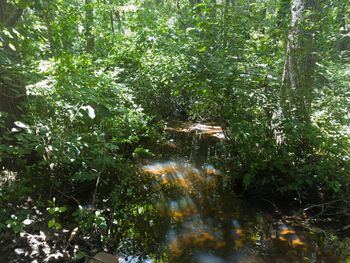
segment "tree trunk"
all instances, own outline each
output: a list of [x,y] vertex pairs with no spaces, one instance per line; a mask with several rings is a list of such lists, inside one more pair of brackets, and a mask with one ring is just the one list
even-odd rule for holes
[[227,34],[228,28],[228,20],[229,4],[230,4],[229,0],[225,0],[224,9],[222,13],[222,26],[221,30],[222,34],[222,45],[223,49],[226,49],[228,42]]
[[113,40],[113,38],[115,29],[114,31],[114,20],[113,16],[114,10],[111,10],[110,13],[110,18],[111,30],[111,34]]
[[287,53],[283,75],[281,96],[282,100],[282,107],[284,116],[289,117],[302,123],[310,122],[310,107],[314,82],[316,61],[315,54],[316,49],[315,38],[315,32],[313,23],[317,23],[313,14],[317,8],[316,0],[292,0],[291,13],[290,32],[288,38]]
[[[5,58],[6,56],[6,63],[0,65],[0,112],[4,112],[6,114],[5,121],[5,129],[11,129],[13,126],[13,122],[17,120],[24,110],[23,108],[26,96],[25,86],[18,66],[21,62],[20,54],[16,37],[13,33],[13,38],[9,39],[4,38],[3,43],[3,47],[0,51]],[[0,0],[0,30],[7,30],[10,32],[14,28],[16,23],[20,18],[24,10],[16,7],[10,4],[5,0]]]
[[118,33],[120,33],[122,28],[121,14],[119,13],[121,13],[118,9],[115,11],[115,15],[117,23],[117,27]]
[[50,3],[48,0],[47,5],[47,9],[45,13],[44,12],[44,17],[47,30],[48,37],[50,50],[53,55],[57,52],[56,51],[53,37],[51,23],[51,16]]
[[350,49],[350,34],[349,36],[350,30],[350,26],[346,21],[347,10],[349,3],[348,5],[345,1],[343,2],[342,2],[337,10],[337,15],[336,19],[339,26],[339,32],[336,45],[336,49],[341,56],[342,56],[343,51],[349,51]]
[[88,52],[92,52],[94,48],[94,43],[95,41],[93,33],[94,14],[93,13],[93,1],[91,0],[85,0],[85,29],[86,47],[86,51]]

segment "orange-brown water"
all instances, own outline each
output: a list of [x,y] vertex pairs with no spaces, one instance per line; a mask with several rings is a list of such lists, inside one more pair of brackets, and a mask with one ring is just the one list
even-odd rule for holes
[[[215,151],[208,149],[221,141],[223,134],[221,128],[216,126],[196,125],[185,127],[167,128],[170,133],[169,141],[173,152],[167,155],[168,161],[155,161],[141,167],[142,172],[153,178],[153,189],[161,193],[162,199],[157,206],[158,215],[163,223],[158,226],[159,236],[158,243],[152,245],[159,248],[157,253],[145,250],[136,252],[146,254],[146,259],[140,262],[174,262],[223,263],[236,262],[240,263],[267,262],[277,263],[300,262],[331,262],[350,262],[350,251],[341,250],[342,243],[335,243],[336,237],[329,233],[312,230],[311,226],[302,226],[273,213],[274,207],[268,202],[261,200],[254,202],[240,199],[234,193],[222,195],[220,190],[228,175],[209,164],[210,155]],[[145,238],[139,242],[151,242],[146,237],[149,235],[146,228],[141,230],[145,232]],[[135,258],[131,258],[128,262],[135,262]],[[157,236],[153,227],[152,234]]]

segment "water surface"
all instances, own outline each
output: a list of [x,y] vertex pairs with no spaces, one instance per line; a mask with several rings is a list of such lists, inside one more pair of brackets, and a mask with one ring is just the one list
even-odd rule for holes
[[[157,247],[151,251],[141,249],[135,252],[133,256],[125,256],[122,262],[185,262],[216,263],[237,262],[241,263],[256,262],[274,262],[278,263],[291,262],[347,262],[349,255],[347,240],[340,240],[330,232],[324,232],[286,216],[276,214],[274,204],[269,200],[246,201],[240,198],[233,193],[221,192],[228,175],[214,167],[210,162],[212,157],[218,157],[218,145],[224,138],[224,134],[219,126],[197,124],[184,126],[167,128],[168,136],[168,144],[162,160],[150,161],[141,167],[142,173],[152,176],[152,188],[161,193],[162,199],[157,205],[157,219],[148,221],[150,227],[156,220],[159,233],[147,234],[148,229],[144,226],[144,239],[135,242],[155,242],[151,245],[138,247]],[[157,240],[148,237],[159,234]]]

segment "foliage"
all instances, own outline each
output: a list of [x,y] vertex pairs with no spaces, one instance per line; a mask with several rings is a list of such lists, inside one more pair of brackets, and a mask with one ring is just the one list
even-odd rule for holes
[[59,229],[63,226],[58,222],[57,218],[60,214],[65,212],[66,210],[67,212],[67,207],[63,206],[59,207],[60,206],[56,206],[55,201],[56,201],[54,197],[52,201],[49,201],[50,207],[47,208],[48,213],[52,216],[48,223],[48,227],[51,228]]
[[[96,1],[58,0],[54,1],[4,1],[6,8],[0,11],[0,176],[0,203],[15,203],[13,208],[1,204],[1,229],[11,228],[14,233],[24,232],[29,214],[17,215],[13,209],[27,197],[32,196],[41,209],[46,210],[47,228],[65,228],[64,218],[68,218],[71,224],[78,225],[86,237],[92,232],[106,246],[116,247],[131,238],[142,239],[141,227],[159,227],[160,221],[154,221],[159,193],[150,188],[150,179],[140,174],[137,167],[140,160],[157,157],[153,150],[162,138],[162,127],[165,122],[174,120],[215,122],[225,130],[226,140],[222,142],[222,157],[217,159],[233,183],[227,186],[258,195],[275,195],[304,200],[324,201],[339,198],[349,198],[350,117],[348,112],[350,87],[349,58],[349,4],[339,0],[320,3],[324,12],[307,10],[297,32],[313,32],[312,36],[313,54],[293,54],[301,58],[309,55],[315,59],[315,67],[306,86],[311,86],[306,99],[308,122],[298,117],[294,107],[287,108],[283,91],[290,36],[293,29],[291,25],[291,1],[280,0],[246,1],[194,1],[148,0]],[[299,102],[296,90],[288,89],[288,99]],[[151,247],[152,252],[161,248]],[[15,24],[7,22],[15,18]]]

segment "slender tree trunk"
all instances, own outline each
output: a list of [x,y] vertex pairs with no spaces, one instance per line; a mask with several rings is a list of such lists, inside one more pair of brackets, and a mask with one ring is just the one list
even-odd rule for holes
[[85,0],[85,29],[86,47],[86,51],[88,52],[92,52],[94,48],[94,43],[95,41],[93,33],[94,14],[93,13],[93,1],[91,0]]
[[176,0],[176,5],[175,5],[178,12],[180,9],[180,0]]
[[287,52],[283,75],[281,96],[282,100],[282,107],[284,115],[293,118],[300,122],[305,123],[310,121],[310,107],[314,83],[316,59],[315,56],[316,47],[315,40],[315,32],[312,24],[317,22],[313,13],[317,8],[316,0],[292,0],[291,13],[290,32],[288,37]]
[[116,10],[115,13],[115,15],[117,23],[117,28],[118,32],[121,32],[122,27],[120,26],[122,26],[121,23],[121,15],[119,10]]
[[111,10],[110,13],[110,19],[111,29],[111,33],[112,37],[113,37],[115,29],[114,31],[114,17],[113,16],[114,10]]
[[222,18],[222,30],[221,28],[222,34],[222,44],[224,50],[227,46],[228,42],[227,36],[228,26],[228,19],[229,3],[230,3],[229,0],[225,0],[224,11],[223,9]]
[[51,17],[50,2],[48,1],[47,5],[47,9],[45,13],[44,12],[45,24],[46,24],[48,37],[50,50],[53,55],[56,53],[56,50],[53,38],[51,23]]
[[336,45],[336,50],[341,54],[343,51],[350,50],[350,34],[349,36],[350,30],[350,26],[346,22],[347,6],[350,4],[347,4],[345,0],[343,3],[341,3],[337,11],[337,15],[336,19],[339,26],[339,32]]
[[[3,49],[1,52],[6,59],[7,63],[0,65],[0,111],[6,113],[5,124],[7,130],[13,127],[13,122],[17,120],[24,110],[23,108],[26,96],[25,86],[18,65],[21,65],[21,60],[18,43],[16,38],[15,36],[10,40],[3,39]],[[10,4],[5,0],[0,0],[0,28],[1,30],[5,29],[10,31],[14,28],[16,23],[20,18],[24,10],[22,9]]]

